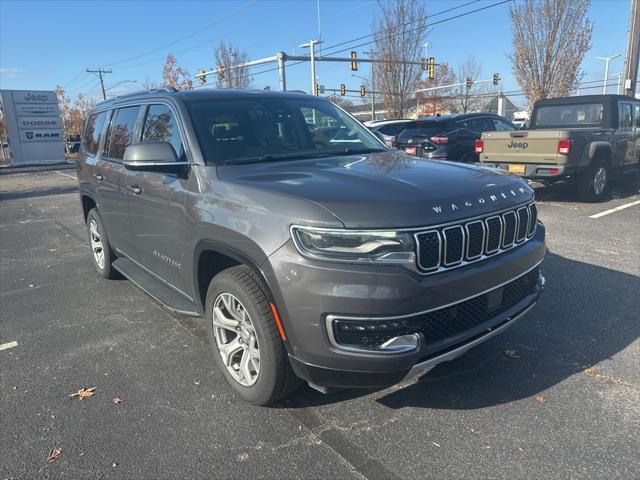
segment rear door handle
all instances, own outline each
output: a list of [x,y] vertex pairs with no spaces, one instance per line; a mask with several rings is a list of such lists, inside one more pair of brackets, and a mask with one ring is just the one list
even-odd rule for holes
[[138,195],[142,193],[142,189],[139,186],[135,185],[133,186],[127,186],[127,187],[134,195]]
[[99,182],[103,180],[103,175],[99,173],[95,173],[94,176]]

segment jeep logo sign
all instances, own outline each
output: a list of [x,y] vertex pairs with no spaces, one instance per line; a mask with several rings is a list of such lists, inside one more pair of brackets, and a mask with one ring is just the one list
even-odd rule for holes
[[528,148],[528,143],[526,142],[516,142],[512,140],[507,146],[510,149],[524,149]]

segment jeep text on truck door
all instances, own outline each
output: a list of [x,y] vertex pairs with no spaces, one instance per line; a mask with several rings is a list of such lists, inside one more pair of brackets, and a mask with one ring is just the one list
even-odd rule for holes
[[354,118],[330,102],[305,94],[236,90],[203,90],[183,92],[164,90],[127,95],[98,104],[88,117],[77,164],[80,196],[88,230],[93,262],[98,273],[107,279],[122,274],[174,312],[204,317],[209,331],[212,357],[224,376],[244,400],[263,405],[274,403],[294,390],[301,378],[322,392],[335,387],[374,387],[390,385],[458,356],[513,324],[537,302],[544,283],[540,268],[545,251],[545,228],[538,220],[531,187],[516,177],[470,165],[427,161],[390,150]]
[[522,176],[527,180],[548,184],[561,180],[577,182],[579,196],[585,200],[600,200],[606,195],[613,174],[623,174],[630,171],[637,173],[640,166],[640,101],[628,96],[616,95],[594,95],[542,100],[535,103],[528,131],[499,132],[486,132],[475,145],[480,161]]

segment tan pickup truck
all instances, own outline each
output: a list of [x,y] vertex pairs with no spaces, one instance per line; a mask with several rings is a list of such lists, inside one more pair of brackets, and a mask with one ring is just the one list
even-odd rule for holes
[[613,175],[633,171],[637,174],[640,167],[640,101],[628,96],[616,95],[593,95],[542,100],[535,103],[529,129],[509,132],[485,132],[475,146],[480,162],[521,176],[531,182],[549,184],[560,180],[576,182],[579,195],[584,200],[601,200],[607,194]]

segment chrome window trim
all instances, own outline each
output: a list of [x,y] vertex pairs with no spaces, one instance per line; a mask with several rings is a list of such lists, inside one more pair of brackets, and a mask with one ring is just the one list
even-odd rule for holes
[[[485,223],[495,218],[499,220],[500,226],[498,246],[495,249],[489,250],[488,246],[489,236],[487,232],[487,236],[485,246],[484,251],[485,255],[490,256],[494,255],[501,251],[504,226],[504,223],[501,215],[496,215],[489,217],[484,220]],[[489,227],[487,223],[487,230]]]
[[[450,267],[454,266],[458,264],[462,261],[464,257],[465,243],[465,231],[462,225],[456,225],[442,229],[442,233],[444,241],[443,256],[444,258],[442,263],[443,263],[445,267]],[[453,230],[458,228],[461,232],[462,238],[462,242],[460,250],[460,257],[456,260],[452,262],[447,262],[447,230]]]
[[422,315],[453,306],[483,295],[491,291],[502,287],[528,274],[535,269],[541,267],[542,259],[534,265],[522,273],[502,283],[493,286],[478,293],[450,303],[423,311],[408,314],[392,316],[369,317],[363,316],[353,316],[334,314],[327,315],[325,319],[325,325],[329,340],[332,346],[342,351],[353,353],[379,354],[386,355],[393,354],[396,352],[381,352],[369,349],[361,349],[357,347],[353,347],[340,344],[336,341],[333,331],[333,323],[335,320],[356,321],[389,321],[405,319]]
[[421,271],[427,272],[432,271],[436,271],[440,268],[443,263],[443,241],[441,233],[437,230],[429,230],[414,234],[414,238],[416,243],[416,265],[418,266],[420,263],[420,242],[418,237],[425,234],[436,233],[438,240],[438,262],[436,266],[427,268]]
[[[475,221],[466,223],[464,228],[466,232],[466,247],[465,252],[466,254],[465,259],[472,261],[482,256],[485,250],[485,240],[487,228],[484,221],[480,220]],[[469,231],[469,226],[477,223],[481,224],[482,230],[482,236],[481,249],[480,254],[472,257],[469,254],[469,240],[471,235]]]
[[[503,223],[501,245],[502,249],[505,250],[511,248],[515,243],[518,227],[518,217],[514,210],[512,210],[502,214],[503,219]],[[510,243],[506,244],[505,242],[506,238],[506,218],[509,214],[513,215],[515,219],[515,225],[513,237]]]

